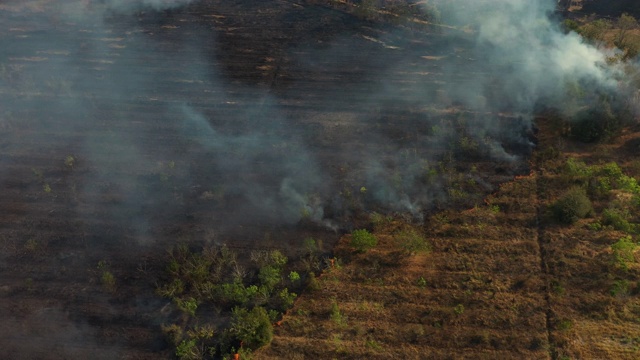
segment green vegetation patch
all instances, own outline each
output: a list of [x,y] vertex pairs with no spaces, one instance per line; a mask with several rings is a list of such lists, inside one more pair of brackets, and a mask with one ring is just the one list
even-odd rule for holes
[[[315,281],[311,274],[304,269],[288,267],[288,258],[278,250],[253,251],[248,259],[240,262],[236,253],[225,246],[219,247],[209,247],[199,250],[194,250],[185,245],[178,245],[169,251],[165,275],[156,290],[158,295],[171,299],[176,309],[182,313],[181,320],[175,324],[165,324],[162,328],[169,342],[175,346],[175,355],[181,359],[226,358],[237,353],[247,355],[252,351],[269,343],[273,336],[273,324],[293,305],[298,293],[291,290],[301,289],[306,283]],[[203,318],[201,309],[212,310],[220,316],[216,319]],[[309,246],[309,256],[315,256],[316,247]]]
[[552,206],[552,213],[555,220],[564,224],[572,224],[582,218],[584,218],[590,214],[593,210],[592,204],[584,188],[575,186],[566,191]]
[[376,237],[367,230],[365,229],[360,229],[352,232],[352,237],[350,243],[351,246],[360,252],[365,252],[373,248],[377,245],[378,241]]

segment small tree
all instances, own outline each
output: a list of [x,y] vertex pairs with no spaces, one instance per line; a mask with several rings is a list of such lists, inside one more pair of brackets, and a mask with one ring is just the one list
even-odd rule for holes
[[288,276],[289,280],[294,284],[298,282],[301,278],[298,272],[294,271],[291,271]]
[[614,45],[622,49],[625,48],[627,36],[629,32],[638,27],[638,23],[636,19],[632,16],[626,13],[623,13],[620,18],[616,22],[616,27],[618,28],[618,32],[614,40]]
[[182,360],[194,360],[202,358],[202,356],[197,346],[197,339],[190,339],[188,340],[184,340],[179,344],[177,345],[175,355]]
[[279,284],[282,279],[281,273],[280,269],[273,266],[263,266],[259,271],[258,277],[262,285],[266,287],[266,288],[270,293],[274,288],[275,286]]
[[582,218],[584,218],[592,212],[592,204],[586,193],[585,189],[581,187],[572,187],[557,200],[552,207],[553,216],[558,221],[565,224],[571,224]]
[[611,24],[609,20],[600,19],[587,24],[579,29],[579,33],[586,39],[596,46],[601,47],[604,43],[607,30],[611,28]]
[[242,341],[245,346],[251,349],[257,349],[270,343],[273,337],[273,327],[267,311],[261,307],[255,307],[250,311],[245,308],[235,307],[233,311],[229,333],[233,336]]
[[361,229],[353,231],[351,240],[350,245],[360,252],[365,252],[371,249],[377,245],[377,240],[375,236],[365,229]]

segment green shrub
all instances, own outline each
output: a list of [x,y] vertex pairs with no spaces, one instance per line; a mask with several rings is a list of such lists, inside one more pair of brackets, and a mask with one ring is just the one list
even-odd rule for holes
[[297,283],[301,278],[298,272],[294,271],[291,271],[288,276],[289,280],[293,283]]
[[454,313],[457,315],[462,315],[464,313],[465,309],[464,305],[460,304],[459,304],[454,307]]
[[316,291],[321,289],[321,287],[320,283],[313,272],[310,272],[308,276],[307,283],[307,290],[312,291]]
[[365,347],[366,347],[377,352],[382,350],[382,346],[376,341],[373,339],[367,339],[365,342]]
[[573,323],[571,320],[567,319],[562,319],[564,320],[559,320],[556,324],[556,329],[562,331],[567,331],[573,328]]
[[619,188],[633,193],[635,194],[639,194],[640,192],[640,186],[635,178],[629,176],[623,175],[618,180],[618,184]]
[[374,212],[370,214],[369,218],[373,227],[374,231],[381,231],[390,224],[392,223],[393,219],[392,217],[388,216],[375,212]]
[[629,295],[630,289],[630,283],[626,280],[618,280],[614,282],[614,283],[611,290],[610,289],[610,294],[615,297],[620,296],[624,296]]
[[174,279],[171,283],[168,283],[162,286],[158,287],[156,291],[158,295],[169,298],[173,298],[183,294],[185,290],[185,286],[182,280],[178,279]]
[[288,258],[278,250],[274,250],[269,253],[269,257],[270,263],[273,266],[278,268],[282,268],[288,262]]
[[282,268],[288,262],[288,258],[278,250],[273,250],[271,251],[252,251],[250,256],[252,261],[258,266],[262,268],[262,267],[269,266],[276,268]]
[[192,297],[185,299],[181,299],[177,298],[176,297],[175,302],[178,308],[185,313],[194,316],[198,306],[198,301]]
[[255,307],[250,311],[245,308],[235,307],[232,313],[231,325],[228,332],[237,339],[243,342],[244,346],[250,349],[257,349],[270,343],[273,337],[273,327],[267,311],[261,307]]
[[629,233],[635,232],[635,224],[629,223],[628,219],[630,216],[629,212],[626,210],[611,208],[604,210],[602,214],[602,224],[612,226],[615,230],[623,231]]
[[280,269],[273,266],[263,266],[259,271],[258,277],[262,285],[266,287],[269,291],[273,290],[276,285],[279,284],[282,278]]
[[563,29],[567,32],[573,31],[577,33],[579,30],[580,26],[576,21],[569,19],[567,19],[563,21],[562,26],[563,24]]
[[101,276],[101,280],[102,284],[107,291],[112,293],[116,291],[116,281],[114,276],[110,271],[104,270]]
[[587,166],[585,162],[576,160],[575,158],[568,158],[564,166],[564,172],[568,175],[574,177],[590,177],[593,173],[592,167]]
[[351,240],[350,245],[360,252],[365,252],[373,248],[377,245],[377,240],[375,236],[365,229],[361,229],[353,231]]
[[161,329],[168,342],[176,347],[180,343],[183,338],[184,331],[179,325],[175,324],[169,325],[161,325]]
[[397,233],[395,236],[396,239],[402,247],[408,252],[413,254],[418,253],[425,253],[431,251],[431,246],[422,234],[418,231],[412,228],[408,228],[410,229],[405,229]]
[[611,179],[607,177],[594,177],[589,180],[588,191],[589,195],[597,199],[607,199],[610,195],[611,191],[613,187],[612,186]]
[[241,283],[235,282],[231,283],[225,283],[218,286],[216,292],[219,299],[224,302],[230,303],[241,304],[245,304],[255,298],[257,294],[259,289],[257,286],[253,285],[246,287]]
[[297,294],[295,293],[289,292],[286,288],[282,290],[281,290],[278,295],[282,304],[283,310],[286,310],[292,307],[297,296]]
[[605,176],[609,177],[612,181],[617,181],[624,176],[622,170],[618,164],[614,162],[610,162],[600,167],[599,172],[600,173]]
[[611,245],[615,262],[619,266],[623,269],[628,269],[628,264],[634,262],[635,260],[634,252],[637,247],[637,244],[633,242],[631,236],[626,236],[621,238],[615,243]]
[[553,205],[552,210],[553,216],[559,223],[570,224],[574,223],[578,220],[585,217],[591,213],[593,208],[584,188],[578,187],[573,187],[566,191]]
[[319,245],[318,241],[310,237],[303,239],[303,246],[305,250],[306,250],[308,254],[312,254],[316,253],[319,249]]
[[201,355],[199,350],[197,346],[197,342],[196,339],[192,339],[188,340],[183,340],[176,348],[176,356],[182,360],[194,360],[201,359]]
[[346,325],[346,320],[344,316],[340,310],[338,305],[336,301],[334,300],[333,299],[331,306],[330,313],[330,317],[331,321],[335,323],[336,325],[341,326]]
[[575,139],[582,142],[589,143],[597,142],[607,140],[618,134],[622,127],[623,121],[620,114],[615,114],[608,100],[602,98],[601,101],[588,109],[582,111],[577,114],[571,128],[570,135]]

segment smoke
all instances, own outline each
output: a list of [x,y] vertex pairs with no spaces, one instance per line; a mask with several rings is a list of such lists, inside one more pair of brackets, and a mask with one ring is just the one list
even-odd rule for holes
[[148,6],[157,9],[162,10],[167,9],[174,8],[186,5],[194,0],[143,0],[135,1],[113,0],[109,0],[105,2],[114,7],[118,7],[123,6],[123,4],[139,3],[143,6]]
[[239,199],[246,204],[237,209],[232,205],[229,210],[243,212],[245,216],[250,215],[251,221],[258,224],[275,222],[294,223],[304,217],[319,222],[323,217],[323,209],[314,199],[322,189],[324,180],[314,160],[299,140],[292,136],[295,132],[294,124],[287,124],[273,108],[262,100],[260,107],[252,111],[236,113],[246,129],[233,133],[227,133],[217,129],[202,115],[187,105],[180,106],[183,116],[183,134],[196,141],[199,146],[212,156],[211,171],[230,180],[221,184],[227,196]]
[[[468,203],[479,200],[471,195],[492,189],[486,175],[474,174],[472,162],[481,163],[488,160],[507,175],[527,171],[523,160],[533,149],[533,116],[539,108],[553,108],[571,117],[585,104],[595,101],[602,93],[625,97],[622,67],[606,61],[615,53],[586,44],[578,34],[562,31],[553,1],[493,0],[469,1],[456,0],[425,2],[427,11],[437,8],[444,23],[453,27],[444,27],[440,35],[417,36],[413,33],[386,29],[368,32],[362,28],[358,37],[347,35],[333,39],[327,46],[307,48],[298,52],[297,62],[309,73],[338,69],[356,74],[359,68],[377,70],[346,86],[333,88],[331,94],[321,93],[336,108],[328,108],[348,121],[334,120],[337,128],[348,136],[336,136],[336,155],[323,162],[344,163],[350,172],[338,183],[348,184],[347,201],[366,208],[408,211],[418,218],[423,211],[457,199]],[[349,98],[351,108],[367,108],[371,111],[354,116],[342,108],[342,98]],[[292,93],[305,86],[305,79],[291,85]]]
[[147,9],[159,11],[174,9],[185,6],[194,1],[195,0],[103,0],[99,2],[107,9],[116,12],[125,12],[138,11]]
[[[609,54],[583,42],[577,34],[562,32],[553,13],[553,0],[434,1],[443,22],[454,27],[430,33],[349,24],[357,20],[333,14],[334,22],[327,24],[322,8],[291,6],[286,14],[271,20],[256,15],[256,21],[268,21],[247,34],[236,34],[236,25],[260,6],[283,7],[279,2],[241,5],[185,1],[64,1],[41,15],[40,31],[0,39],[5,47],[3,87],[14,91],[15,100],[3,99],[5,115],[26,119],[18,126],[29,129],[21,142],[7,142],[8,151],[54,154],[60,164],[71,154],[77,163],[63,175],[43,174],[38,187],[46,185],[72,199],[77,215],[85,219],[87,233],[102,232],[147,239],[158,235],[158,225],[182,214],[213,227],[245,226],[249,224],[294,224],[304,219],[321,224],[360,211],[408,211],[419,219],[424,211],[458,199],[462,205],[472,203],[495,183],[527,169],[523,160],[532,150],[533,113],[539,106],[555,107],[568,113],[576,110],[570,89],[578,85],[589,94],[618,91],[622,75],[620,68],[606,64]],[[199,18],[191,10],[180,12],[186,5],[221,12],[227,16]],[[277,38],[287,39],[265,50],[257,45]],[[119,226],[106,229],[95,219],[112,219]],[[497,168],[496,173],[479,174],[475,165]]]
[[607,65],[607,58],[610,54],[585,43],[579,35],[573,32],[567,33],[561,30],[558,18],[554,15],[555,1],[551,0],[534,1],[514,0],[503,0],[481,1],[449,1],[437,3],[447,21],[461,28],[471,29],[475,44],[473,55],[477,64],[477,71],[482,71],[485,75],[477,78],[478,85],[476,93],[470,94],[466,88],[455,88],[449,89],[453,96],[465,102],[467,106],[478,107],[467,99],[480,95],[488,98],[490,109],[507,109],[530,114],[541,100],[545,105],[562,108],[567,99],[567,86],[578,83],[582,85],[589,91],[614,91],[622,74],[619,68]]

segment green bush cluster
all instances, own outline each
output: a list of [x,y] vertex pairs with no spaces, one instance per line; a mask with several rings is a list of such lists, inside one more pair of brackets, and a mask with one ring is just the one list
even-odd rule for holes
[[262,307],[255,307],[250,310],[243,307],[235,307],[232,312],[231,326],[228,330],[228,334],[237,339],[242,341],[243,345],[253,350],[269,344],[273,337],[273,327],[270,318],[266,309]]
[[[590,166],[573,158],[569,158],[564,165],[562,173],[566,183],[577,184],[576,187],[586,187],[589,198],[600,200],[610,199],[615,191],[618,195],[602,213],[600,221],[589,226],[594,230],[600,230],[603,225],[632,234],[637,232],[639,224],[635,224],[631,209],[640,209],[640,187],[637,180],[633,177],[626,175],[618,164],[614,162]],[[584,197],[580,193],[583,191],[573,189],[573,196],[565,197],[554,204],[554,217],[559,221],[565,223],[571,223],[586,214],[589,207]],[[578,210],[581,209],[582,215]]]
[[[270,342],[272,337],[272,323],[293,305],[297,295],[285,286],[304,286],[302,279],[306,274],[291,270],[288,277],[289,281],[285,283],[283,274],[288,262],[287,257],[278,250],[252,252],[250,258],[241,263],[236,254],[225,246],[194,251],[185,245],[179,245],[170,250],[166,270],[166,278],[157,289],[157,294],[171,299],[177,308],[194,321],[185,322],[181,326],[176,324],[162,327],[165,333],[176,348],[176,356],[182,359],[223,358],[232,353],[239,352],[247,353]],[[231,319],[218,336],[214,337],[213,331],[204,319],[198,319],[198,310],[201,306],[221,312]],[[190,329],[184,326],[192,323],[205,324]],[[242,341],[242,348],[236,347]]]
[[365,252],[375,247],[378,241],[376,237],[367,230],[365,229],[360,229],[352,231],[352,237],[350,243],[351,246],[360,252]]
[[614,229],[628,233],[636,233],[636,224],[634,224],[629,221],[630,215],[627,209],[608,208],[610,209],[605,209],[602,213],[602,224],[605,225],[612,226]]
[[572,121],[570,135],[575,139],[585,143],[593,143],[607,140],[615,136],[621,131],[622,127],[626,122],[626,117],[623,113],[615,113],[608,101],[602,100],[600,103],[578,112]]
[[621,268],[626,270],[629,266],[629,264],[635,262],[635,257],[634,252],[638,246],[633,240],[631,236],[626,236],[621,238],[615,243],[610,246],[612,250],[615,263]]
[[591,213],[593,209],[592,204],[584,188],[575,186],[566,191],[552,206],[552,213],[555,220],[561,223],[568,224],[573,224],[578,220],[587,216]]

